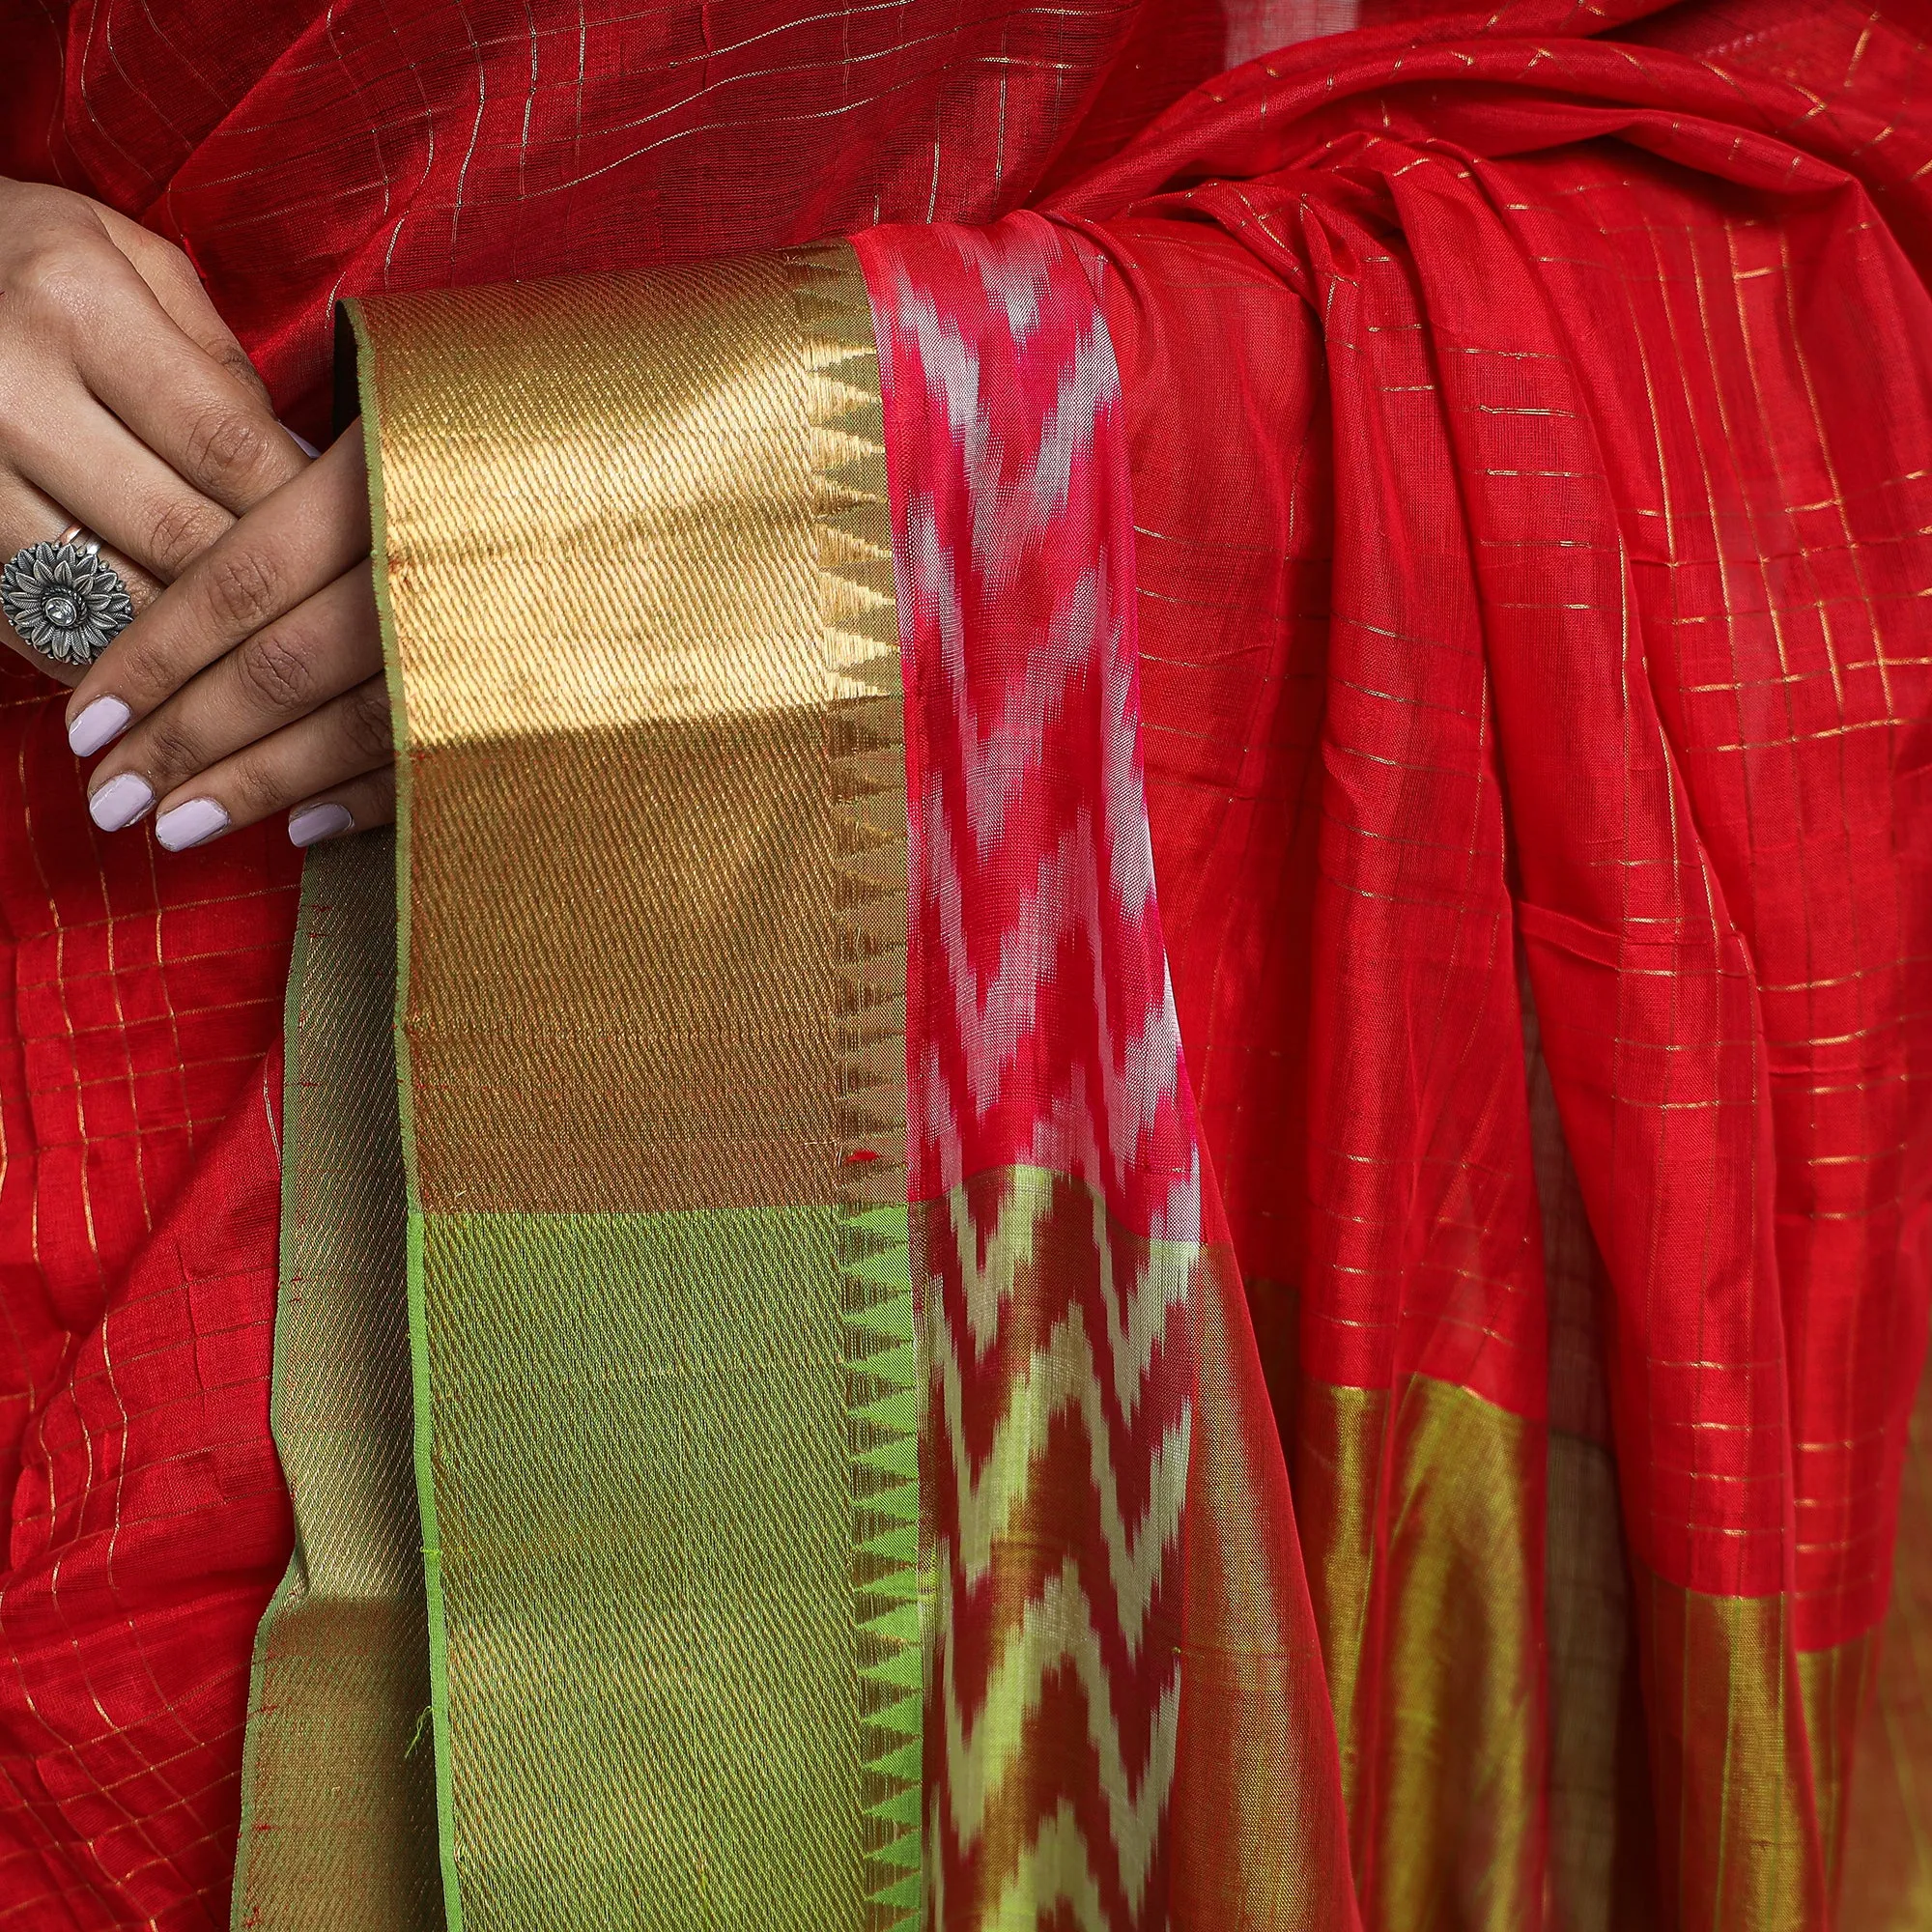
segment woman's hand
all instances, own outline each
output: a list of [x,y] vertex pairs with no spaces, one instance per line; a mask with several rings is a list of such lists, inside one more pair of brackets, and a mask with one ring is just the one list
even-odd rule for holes
[[[277,421],[268,394],[181,250],[99,204],[71,191],[0,179],[0,560],[78,522],[99,537],[138,609],[249,506],[300,469],[307,459]],[[0,639],[56,677],[71,683],[80,672],[53,668],[0,621]]]
[[288,834],[297,845],[390,821],[394,813],[393,753],[379,620],[373,590],[366,474],[359,423],[304,471],[260,503],[185,570],[91,667],[68,704],[70,741],[79,756],[113,746],[90,780],[90,812],[103,831],[130,826],[158,805],[155,835],[168,850],[185,849],[291,807]]

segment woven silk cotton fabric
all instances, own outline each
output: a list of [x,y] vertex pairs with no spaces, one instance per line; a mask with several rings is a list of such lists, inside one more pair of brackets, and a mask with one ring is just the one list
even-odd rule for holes
[[[409,1299],[442,1897],[451,1923],[514,1932],[605,1924],[901,1927],[919,1913],[919,1495],[904,1149],[905,823],[899,665],[871,321],[847,248],[696,269],[358,304],[364,418],[371,432],[382,601],[404,732],[398,1062],[409,1186]],[[313,1691],[299,1712],[319,1751],[351,1748],[346,1714]],[[247,1906],[277,1923],[306,1908],[300,1887],[255,1880]],[[376,1843],[412,1838],[403,1792],[369,1819]],[[544,797],[557,845],[511,836],[529,798]],[[533,680],[526,639],[539,631],[564,646],[555,675]],[[263,1708],[259,1736],[282,1735],[291,1712]],[[558,907],[602,910],[560,928]]]
[[[905,688],[903,772],[824,727],[826,688],[746,680],[742,627],[699,638],[673,724],[779,717],[792,786],[657,781],[650,842],[611,808],[664,746],[617,681],[523,678],[539,629],[468,580],[484,514],[446,488],[408,562],[443,651],[414,746],[401,905],[429,1003],[406,1011],[416,1305],[434,1707],[371,1724],[434,1753],[444,1905],[486,1924],[675,1922],[766,1899],[831,1917],[939,1924],[1913,1927],[1927,1912],[1926,1447],[1911,1417],[1923,1344],[1929,247],[1926,23],[1905,0],[1518,0],[1518,5],[1036,16],[396,10],[141,9],[10,14],[9,166],[96,190],[186,242],[298,424],[318,428],[329,297],[473,287],[480,359],[431,368],[446,429],[526,478],[578,435],[605,452],[677,424],[639,354],[577,393],[533,344],[687,343],[695,286],[795,301],[789,256],[547,298],[486,285],[541,272],[648,269],[893,221],[861,244],[884,373]],[[91,833],[44,687],[10,671],[0,880],[13,979],[1,1189],[14,1502],[0,1612],[0,1909],[24,1927],[219,1924],[239,1822],[250,1637],[291,1546],[267,1419],[281,1120],[275,1038],[295,903],[293,861],[262,833],[179,858]],[[796,337],[724,328],[668,359],[724,414],[770,409],[780,361],[797,384],[787,535],[743,561],[717,502],[683,525],[696,611],[793,560],[783,636],[815,651],[881,607],[877,487],[867,576],[807,485],[832,477]],[[903,796],[906,1142],[884,1108],[866,868]],[[633,1571],[680,1506],[692,1629],[760,1691],[732,1709],[661,1661],[675,1566]],[[581,515],[529,513],[522,559],[658,498],[603,457],[561,476]],[[649,987],[680,986],[712,1032],[601,1024]],[[738,1395],[665,1407],[633,1372],[674,1361]],[[591,914],[553,957],[529,907],[563,880]],[[804,1614],[748,1640],[742,1591],[767,1585]],[[727,1423],[783,1383],[767,1458]],[[755,878],[762,918],[710,907],[734,877]],[[593,598],[615,638],[648,599]],[[584,854],[631,868],[607,907]]]
[[[292,1521],[269,1427],[278,1250],[282,1009],[297,918],[299,862],[273,821],[190,856],[96,834],[62,729],[62,693],[9,655],[0,658],[0,919],[10,995],[0,1006],[0,1246],[9,1327],[0,1371],[11,1539],[0,1606],[11,1668],[0,1676],[0,1904],[21,1926],[204,1928],[225,1922],[240,1816],[253,1632],[291,1561]],[[919,6],[825,13],[768,4],[640,14],[626,6],[209,4],[156,7],[0,0],[0,171],[88,192],[181,242],[268,380],[282,416],[319,440],[327,434],[335,298],[695,259],[818,237],[875,218],[988,214],[1029,191],[1133,17],[1117,6],[1031,16]],[[1207,36],[1194,73],[1223,64]]]
[[210,0],[153,8],[141,0],[4,0],[0,23],[8,69],[0,84],[0,173],[81,187],[183,242],[274,391],[286,419],[317,440],[327,431],[330,303],[339,297],[689,261],[842,234],[879,220],[987,219],[1026,198],[1090,107],[1105,153],[1183,92],[1249,52],[1323,27],[1336,0],[1220,0],[1148,8],[1103,0],[1016,10],[1004,4],[800,7],[778,0],[687,0],[644,10],[621,0]]
[[431,1683],[419,1512],[414,1489],[412,1367],[408,1333],[406,1194],[393,1037],[397,969],[394,839],[379,835],[333,844],[305,867],[286,1015],[282,1273],[275,1314],[271,1430],[295,1515],[296,1551],[257,1632],[243,1774],[245,1800],[236,1854],[235,1917],[242,1923],[403,1932],[441,1924],[433,1752],[423,1746]]
[[[1181,1019],[1284,1431],[1336,1718],[1364,1918],[1398,1926],[1448,1910],[1473,1923],[1561,1922],[1826,1924],[1849,1877],[1864,1922],[1914,1922],[1919,1861],[1911,1836],[1867,1830],[1859,1792],[1889,1808],[1899,1724],[1860,1739],[1923,1334],[1922,661],[1924,370],[1923,129],[1898,121],[1912,44],[1826,15],[1763,13],[1756,35],[1702,43],[1682,9],[1617,42],[1493,38],[1403,52],[1362,36],[1362,70],[1302,53],[1248,69],[1052,209],[1083,220],[1149,455],[1135,465],[1155,856],[1173,940]],[[1553,1309],[1545,1241],[1563,1226],[1564,1164],[1543,1161],[1520,1053],[1530,1021],[1591,1234],[1583,1315]],[[1613,1448],[1632,1574],[1595,1554],[1572,1472],[1545,1445],[1562,1430]],[[1202,432],[1173,403],[1178,368],[1200,356],[1256,382]],[[1250,489],[1202,491],[1207,467],[1287,423],[1295,452],[1254,459]],[[1317,398],[1272,414],[1268,369],[1315,364]],[[1227,614],[1237,585],[1287,621],[1252,644]],[[1271,913],[1216,892],[1218,867],[1281,894]],[[1624,1684],[1593,1707],[1551,1658]],[[1898,358],[1859,347],[1875,315],[1895,317]],[[1613,1634],[1579,1662],[1581,1594]],[[1212,597],[1212,626],[1175,605]]]
[[1035,1924],[1348,1923],[1352,1908],[1327,1701],[1283,1473],[1189,1089],[1157,904],[1141,758],[1131,489],[1122,401],[1110,333],[1070,237],[1024,213],[989,229],[879,229],[860,243],[878,322],[907,700],[909,1198],[928,1386],[922,1459],[935,1578],[926,1667],[925,1846],[929,1920],[939,1926]]

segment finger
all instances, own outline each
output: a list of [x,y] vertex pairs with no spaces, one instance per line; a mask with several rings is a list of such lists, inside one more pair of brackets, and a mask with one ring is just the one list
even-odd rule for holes
[[[56,539],[71,520],[65,517],[57,505],[20,480],[0,471],[0,563],[29,546]],[[101,554],[121,578],[137,613],[154,601],[160,589],[159,582],[122,554],[103,548]],[[82,679],[86,668],[55,663],[18,638],[6,622],[0,620],[0,640],[56,681],[71,687]]]
[[289,811],[288,830],[291,841],[299,848],[394,822],[396,808],[396,777],[393,761],[352,781],[307,801]]
[[93,396],[75,368],[75,343],[91,329],[100,328],[99,285],[130,285],[153,304],[130,267],[91,216],[76,231],[71,219],[42,242],[5,290],[8,351],[0,358],[0,441],[11,469],[61,507],[63,524],[72,518],[164,581],[229,524],[229,512],[189,486]]
[[239,513],[299,471],[307,459],[277,420],[264,387],[216,357],[183,330],[127,256],[110,247],[87,276],[70,278],[62,287],[62,298],[71,313],[75,363],[90,389],[142,442],[201,495]]
[[229,652],[119,741],[98,768],[90,784],[90,810],[103,830],[115,830],[145,813],[148,804],[380,673],[384,662],[370,569],[366,561]]
[[219,315],[186,254],[179,247],[110,208],[99,205],[96,211],[110,241],[126,255],[176,327],[206,354],[258,392],[267,404],[270,390],[237,338]]
[[[245,349],[217,311],[191,261],[181,248],[110,210],[100,211],[110,235],[179,329],[218,364],[232,373],[273,412],[272,393]],[[304,458],[312,461],[322,452],[277,415],[274,419]]]
[[[99,750],[130,724],[148,716],[199,671],[340,578],[369,554],[370,521],[359,425],[354,425],[321,459],[254,510],[193,563],[145,615],[129,626],[92,668],[67,708],[71,739],[80,756]],[[374,621],[373,591],[366,615]]]
[[189,487],[169,466],[76,383],[70,388],[39,390],[21,401],[12,424],[14,466],[22,477],[64,509],[67,520],[78,522],[166,582],[233,525],[231,512]]
[[386,681],[377,676],[292,724],[196,776],[190,783],[162,798],[156,821],[156,837],[166,849],[177,851],[204,843],[307,799],[333,796],[333,789],[393,762]]

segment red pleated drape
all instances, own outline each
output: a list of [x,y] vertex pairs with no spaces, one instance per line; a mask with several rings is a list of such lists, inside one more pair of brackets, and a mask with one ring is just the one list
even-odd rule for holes
[[[1367,1923],[1822,1925],[1845,1871],[1869,1893],[1887,1849],[1861,1840],[1858,1758],[1924,1321],[1924,756],[1931,132],[1925,19],[1903,0],[1525,0],[1470,10],[1362,0],[1359,32],[1211,77],[1235,26],[1290,40],[1329,8],[1072,10],[525,7],[0,2],[0,169],[83,187],[184,242],[298,427],[318,432],[333,296],[688,259],[900,220],[982,220],[1034,197],[1077,234],[1118,349],[1132,462],[1149,801],[1180,1028],[1290,1473],[1339,1735],[1357,1895]],[[0,1363],[12,1538],[0,1603],[0,1892],[20,1925],[205,1927],[226,1916],[249,1639],[288,1540],[266,1420],[274,1268],[277,1038],[297,865],[275,826],[179,858],[89,828],[50,687],[0,668],[0,908],[12,998],[0,1006],[0,1274],[13,1339]],[[1579,1498],[1607,1495],[1623,1528],[1606,1546]]]
[[1451,23],[1399,23],[1259,63],[1188,98],[1121,156],[1044,204],[1088,237],[1116,339],[1132,430],[1150,806],[1182,1029],[1290,1464],[1341,1746],[1365,1923],[1904,1925],[1923,1873],[1896,1786],[1925,1745],[1874,1739],[1871,1702],[1926,1321],[1926,799],[1932,306],[1925,288],[1932,118],[1912,10],[1740,5],[1598,8],[1586,35],[1570,7],[1524,5]]

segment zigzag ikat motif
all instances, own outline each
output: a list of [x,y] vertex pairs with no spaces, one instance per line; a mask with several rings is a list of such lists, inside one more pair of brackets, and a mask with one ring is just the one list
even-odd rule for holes
[[912,1264],[927,1386],[920,1466],[933,1601],[925,1634],[925,1896],[933,1927],[1152,1927],[1168,1922],[1169,1829],[1180,1708],[1181,1532],[1194,1417],[1190,1302],[1200,1264],[1202,1168],[1155,900],[1140,757],[1131,515],[1119,385],[1111,345],[1072,242],[1042,219],[1020,214],[988,231],[879,229],[856,242],[874,306],[886,412],[906,712],[909,889],[907,1152]]

